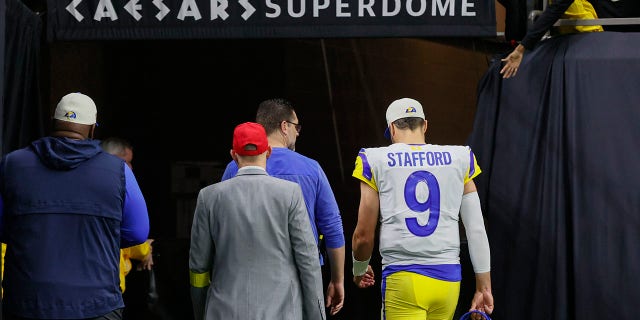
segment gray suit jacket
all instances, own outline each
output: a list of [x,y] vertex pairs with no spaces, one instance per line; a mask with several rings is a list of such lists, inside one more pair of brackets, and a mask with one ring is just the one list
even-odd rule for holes
[[325,319],[321,274],[316,243],[311,228],[300,187],[295,183],[268,176],[266,172],[257,168],[244,168],[234,178],[203,188],[199,193],[192,227],[189,266],[192,274],[211,273],[211,283],[209,287],[195,288],[192,280],[192,297],[196,319],[281,320],[287,319],[296,320],[304,319],[319,320]]

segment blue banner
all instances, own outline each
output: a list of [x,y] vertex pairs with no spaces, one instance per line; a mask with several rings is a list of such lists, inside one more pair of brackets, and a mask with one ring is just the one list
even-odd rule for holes
[[50,40],[135,39],[186,39],[231,38],[333,38],[356,37],[496,37],[495,5],[494,0],[48,0],[48,36]]

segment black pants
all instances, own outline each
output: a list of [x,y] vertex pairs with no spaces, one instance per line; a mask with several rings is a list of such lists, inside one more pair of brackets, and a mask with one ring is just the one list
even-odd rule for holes
[[126,289],[122,296],[125,304],[125,308],[123,314],[123,320],[132,320],[149,319],[149,307],[148,302],[150,271],[146,270],[140,271],[136,270],[136,264],[132,264],[132,269],[126,277]]
[[[122,320],[123,309],[117,309],[105,315],[97,317],[84,319],[87,320]],[[3,315],[2,319],[5,320],[36,320],[38,319],[30,318],[25,318],[13,315],[3,311]]]

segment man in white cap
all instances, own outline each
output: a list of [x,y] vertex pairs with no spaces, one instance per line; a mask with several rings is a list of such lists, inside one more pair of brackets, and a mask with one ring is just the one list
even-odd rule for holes
[[146,204],[132,171],[123,160],[102,151],[98,140],[93,140],[97,111],[96,106],[92,99],[82,93],[70,93],[61,99],[55,110],[51,135],[34,141],[28,147],[7,154],[0,164],[0,240],[7,245],[3,285],[4,290],[3,305],[4,319],[121,319],[124,305],[119,287],[119,248],[140,244],[148,238],[149,225]]
[[363,289],[374,284],[374,274],[369,262],[373,250],[375,231],[379,219],[381,223],[379,248],[382,259],[382,284],[383,312],[386,319],[452,319],[456,308],[462,276],[459,255],[460,242],[458,222],[461,216],[466,231],[472,263],[476,276],[476,291],[471,303],[471,309],[489,313],[493,312],[493,300],[490,277],[490,252],[479,200],[473,178],[481,172],[471,149],[465,146],[445,146],[426,144],[425,139],[427,124],[422,106],[417,100],[404,98],[391,103],[386,111],[387,128],[384,135],[394,143],[388,147],[360,149],[352,176],[360,180],[361,193],[357,225],[352,238],[354,282]]

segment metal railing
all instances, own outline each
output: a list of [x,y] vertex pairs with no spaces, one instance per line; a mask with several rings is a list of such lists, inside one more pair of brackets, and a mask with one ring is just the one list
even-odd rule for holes
[[[640,17],[626,17],[624,18],[609,18],[587,19],[559,19],[554,25],[554,27],[563,26],[582,26],[605,25],[640,25]],[[535,20],[547,7],[549,1],[542,0],[543,6],[543,10],[529,10],[528,20],[529,28]],[[529,0],[528,4],[530,7],[535,0]]]
[[640,25],[640,17],[635,17],[631,18],[609,18],[587,19],[559,19],[553,26],[582,26],[605,25]]

